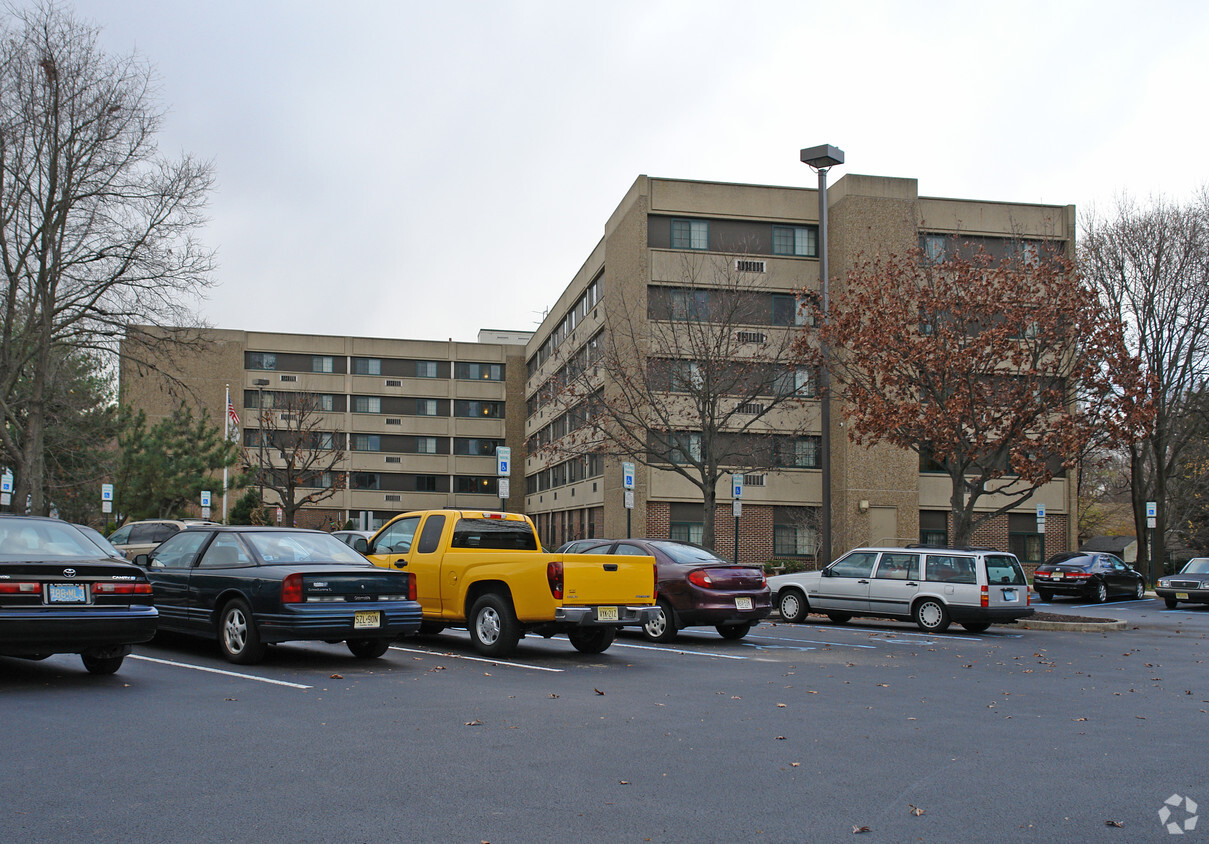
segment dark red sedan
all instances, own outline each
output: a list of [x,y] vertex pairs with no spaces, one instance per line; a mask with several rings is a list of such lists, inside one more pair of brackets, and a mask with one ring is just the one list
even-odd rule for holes
[[671,540],[627,539],[623,540],[600,540],[598,544],[578,551],[584,553],[649,555],[655,558],[657,566],[657,603],[661,612],[641,629],[650,641],[663,643],[673,641],[681,628],[696,626],[714,626],[720,635],[728,639],[739,639],[747,635],[752,626],[771,613],[771,594],[761,567],[733,564],[698,546]]

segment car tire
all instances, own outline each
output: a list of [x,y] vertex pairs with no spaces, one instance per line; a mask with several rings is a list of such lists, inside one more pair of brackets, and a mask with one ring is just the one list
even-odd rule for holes
[[262,643],[250,608],[246,602],[237,598],[225,605],[220,615],[217,627],[219,645],[224,658],[230,662],[243,665],[253,664],[262,660],[268,647]]
[[1037,593],[1040,600],[1047,603],[1053,601],[1053,593],[1047,590],[1037,589]]
[[950,618],[946,607],[940,600],[925,598],[917,603],[914,608],[913,614],[915,622],[921,630],[931,633],[942,633],[950,626]]
[[597,654],[602,653],[610,647],[616,638],[616,628],[608,627],[597,628],[575,629],[568,632],[568,638],[577,651],[588,654]]
[[353,656],[359,659],[369,659],[378,658],[385,654],[389,648],[392,640],[385,638],[373,638],[369,639],[352,639],[346,640],[346,644]]
[[723,625],[718,625],[714,628],[724,639],[731,640],[738,640],[744,638],[753,626],[751,622],[743,623]]
[[1178,601],[1174,598],[1165,598],[1164,600],[1167,609],[1176,609],[1178,605]]
[[469,622],[469,630],[474,647],[481,655],[491,657],[504,657],[513,653],[520,638],[520,626],[508,598],[496,593],[488,593],[477,599],[471,610]]
[[445,629],[445,625],[433,622],[422,621],[417,632],[420,635],[435,635],[439,634]]
[[783,620],[790,623],[802,623],[809,612],[809,605],[804,593],[797,589],[788,588],[779,593],[778,604],[778,609]]
[[830,622],[839,625],[846,624],[853,617],[849,614],[843,613],[828,613],[826,614]]
[[659,643],[669,643],[675,640],[678,634],[678,629],[673,611],[669,603],[663,600],[659,600],[656,605],[658,612],[654,619],[643,624],[642,629],[643,636],[649,641]]
[[1146,591],[1144,582],[1140,581],[1135,586],[1135,592],[1134,594],[1135,600],[1144,600]]
[[124,662],[124,655],[116,656],[97,656],[82,652],[81,659],[83,664],[88,673],[98,675],[110,675],[116,673]]
[[1108,593],[1106,585],[1103,581],[1096,581],[1092,586],[1090,600],[1094,603],[1100,604],[1106,602],[1108,598]]
[[989,629],[991,623],[962,623],[962,627],[966,630],[973,633],[982,633]]

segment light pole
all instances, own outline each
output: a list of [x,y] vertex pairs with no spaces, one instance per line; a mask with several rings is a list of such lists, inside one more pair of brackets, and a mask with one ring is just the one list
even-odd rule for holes
[[258,463],[257,478],[259,486],[260,508],[264,509],[264,499],[263,494],[264,488],[263,479],[264,457],[264,424],[263,389],[270,384],[268,379],[259,378],[252,381],[257,390],[258,396],[258,430],[257,434],[258,448]]
[[[831,411],[829,357],[829,346],[825,341],[821,346],[822,365],[819,377],[820,394],[821,440],[820,446],[821,498],[820,538],[818,560],[825,565],[832,561],[832,517],[831,462]],[[818,176],[819,226],[819,266],[822,320],[825,326],[829,321],[828,219],[827,194],[827,173],[832,166],[844,163],[844,151],[830,145],[822,145],[800,150],[800,160],[815,170]]]

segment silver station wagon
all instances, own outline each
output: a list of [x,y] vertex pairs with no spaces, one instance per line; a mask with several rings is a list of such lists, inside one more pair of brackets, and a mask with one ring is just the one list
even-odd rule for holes
[[821,571],[786,574],[768,578],[775,605],[786,622],[803,622],[809,612],[824,613],[834,623],[844,623],[856,616],[912,620],[925,632],[943,632],[955,621],[971,632],[984,632],[992,623],[1009,623],[1032,614],[1027,581],[1020,563],[1013,554],[982,548],[950,548],[914,546],[906,548],[855,548]]

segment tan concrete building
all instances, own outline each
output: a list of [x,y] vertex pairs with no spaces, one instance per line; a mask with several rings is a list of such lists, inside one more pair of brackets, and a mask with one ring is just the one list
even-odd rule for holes
[[[202,406],[221,424],[227,387],[240,421],[240,440],[253,462],[259,462],[260,406],[280,417],[292,393],[315,396],[321,431],[345,454],[335,469],[339,484],[332,477],[316,479],[315,486],[335,485],[339,491],[298,516],[298,525],[331,528],[351,519],[357,526],[376,527],[397,513],[420,508],[521,509],[523,500],[516,483],[509,498],[500,501],[495,448],[508,445],[518,454],[523,446],[524,343],[531,337],[528,332],[480,330],[477,343],[272,333],[215,329],[204,332],[204,349],[172,361],[170,368],[185,387],[192,403]],[[152,424],[174,409],[180,390],[155,373],[126,367],[121,374],[121,401],[146,411]],[[214,513],[221,517],[221,482],[214,490]],[[272,491],[265,489],[266,504],[276,504]],[[273,465],[270,450],[265,465]]]
[[[605,225],[603,236],[526,346],[525,511],[533,517],[546,545],[589,536],[626,536],[627,518],[619,459],[565,459],[547,446],[567,430],[566,406],[551,398],[549,384],[562,382],[569,361],[591,364],[602,341],[635,313],[650,314],[651,325],[628,332],[645,335],[659,321],[658,302],[683,295],[685,255],[727,255],[733,269],[750,275],[752,295],[762,302],[745,328],[763,341],[800,324],[796,291],[819,289],[818,194],[814,189],[672,180],[639,176]],[[950,541],[948,476],[925,471],[915,453],[886,447],[867,449],[849,444],[838,405],[833,410],[831,431],[822,431],[816,400],[768,423],[794,433],[790,458],[774,469],[746,474],[738,536],[741,560],[758,563],[777,557],[811,557],[815,552],[817,512],[822,500],[816,441],[827,435],[832,448],[833,557],[861,544]],[[916,179],[845,175],[828,190],[830,271],[833,292],[856,258],[919,246],[929,251],[956,234],[997,254],[1035,240],[1055,241],[1074,257],[1075,207],[919,197]],[[1015,551],[1024,561],[1075,547],[1075,479],[1060,476],[1026,505],[982,528],[975,541]],[[632,535],[692,539],[701,535],[701,493],[672,471],[638,465],[631,517]],[[728,555],[734,546],[731,500],[724,479],[714,515],[718,549]],[[1048,511],[1044,551],[1036,520],[1037,502]],[[986,501],[988,511],[1002,502]]]

